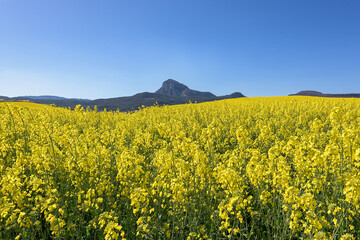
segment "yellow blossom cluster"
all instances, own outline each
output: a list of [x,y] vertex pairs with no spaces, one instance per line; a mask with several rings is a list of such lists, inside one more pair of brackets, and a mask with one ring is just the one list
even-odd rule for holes
[[0,239],[353,239],[360,239],[360,99],[301,97],[284,97],[231,99],[206,103],[144,108],[132,113],[110,112],[85,109],[78,105],[74,110],[28,103],[0,102]]

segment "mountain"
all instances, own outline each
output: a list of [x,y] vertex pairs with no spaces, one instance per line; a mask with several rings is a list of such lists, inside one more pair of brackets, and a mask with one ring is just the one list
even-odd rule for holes
[[86,108],[87,107],[93,108],[97,106],[99,110],[115,110],[124,111],[124,112],[137,110],[143,106],[154,106],[157,102],[158,106],[167,105],[183,104],[191,102],[202,102],[220,100],[225,99],[245,97],[244,95],[238,92],[235,92],[229,95],[217,96],[209,92],[204,92],[193,90],[182,84],[172,79],[167,79],[155,93],[147,92],[139,93],[132,96],[92,100],[80,99],[71,99],[54,96],[30,96],[10,98],[6,99],[8,97],[0,97],[0,99],[10,100],[8,101],[28,100],[32,102],[44,104],[54,104],[61,107],[69,107],[73,108],[79,104]]
[[326,94],[316,91],[311,90],[307,90],[305,91],[301,91],[295,94],[291,94],[288,96],[310,96],[325,97],[329,97],[346,98],[360,98],[360,93],[356,93],[340,94]]
[[190,89],[185,85],[178,82],[172,79],[167,79],[169,80],[164,81],[161,88],[156,91],[155,93],[161,94],[169,96],[193,97],[209,98],[213,98],[217,96],[209,92],[202,92]]
[[4,96],[0,96],[0,100],[9,100],[9,97]]
[[311,90],[304,90],[306,91],[301,91],[295,94],[290,94],[289,96],[295,95],[306,96],[323,96],[324,94],[320,92]]
[[218,97],[216,98],[226,99],[237,98],[246,97],[241,93],[239,92],[235,92],[229,95],[226,95]]
[[46,95],[42,95],[40,96],[21,96],[15,97],[12,99],[17,100],[72,100],[87,101],[91,101],[88,99],[70,98],[61,97],[57,96]]
[[164,105],[168,105],[185,104],[190,102],[199,102],[197,103],[219,100],[234,98],[246,97],[240,93],[234,93],[230,95],[221,96],[217,97],[216,96],[211,98],[207,97],[206,98],[199,96],[194,97],[188,96],[171,96],[158,93],[142,92],[144,93],[139,93],[132,96],[115,98],[101,99],[97,99],[93,101],[87,103],[81,104],[85,107],[89,106],[92,107],[97,106],[101,110],[105,109],[109,110],[130,111],[138,110],[138,108],[142,106],[146,106],[146,107],[155,105],[156,103],[160,106]]

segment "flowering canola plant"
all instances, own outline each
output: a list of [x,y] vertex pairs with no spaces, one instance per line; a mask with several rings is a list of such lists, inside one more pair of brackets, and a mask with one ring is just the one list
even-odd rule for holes
[[343,239],[360,239],[360,99],[294,97],[248,98],[225,100],[206,103],[144,108],[133,113],[111,112],[99,112],[78,106],[74,110],[28,103],[0,103],[0,239]]

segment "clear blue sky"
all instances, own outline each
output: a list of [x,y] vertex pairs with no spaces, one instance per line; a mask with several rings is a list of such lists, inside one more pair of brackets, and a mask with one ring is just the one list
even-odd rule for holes
[[51,94],[68,97],[101,98],[128,96],[140,92],[157,90],[163,81],[169,78],[177,80],[196,90],[210,91],[217,95],[228,94],[237,90],[247,96],[274,96],[285,95],[302,90],[316,90],[328,93],[339,93],[360,92],[360,0],[133,0],[0,0],[0,95],[10,96]]

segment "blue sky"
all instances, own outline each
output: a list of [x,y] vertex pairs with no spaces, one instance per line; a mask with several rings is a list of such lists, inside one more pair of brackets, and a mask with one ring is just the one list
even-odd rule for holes
[[279,96],[310,89],[330,93],[341,93],[360,92],[360,1],[356,0],[109,0],[85,0],[0,0],[0,95],[10,96],[27,95],[56,95],[68,97],[99,98],[126,96],[145,91],[156,91],[166,79],[171,78],[183,83],[196,90],[210,91],[217,95],[229,94],[237,90],[247,96]]

